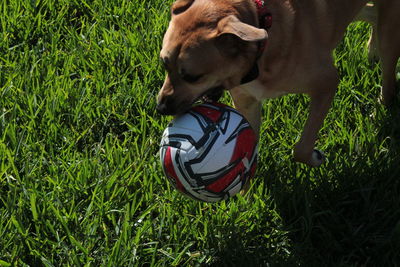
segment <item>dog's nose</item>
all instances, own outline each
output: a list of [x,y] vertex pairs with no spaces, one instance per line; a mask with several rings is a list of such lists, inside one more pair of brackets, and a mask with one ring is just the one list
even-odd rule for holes
[[156,109],[159,114],[164,115],[174,115],[175,113],[175,111],[173,107],[172,100],[168,98],[165,98],[157,104]]
[[167,107],[165,103],[161,103],[157,105],[156,108],[157,112],[162,115],[168,115],[167,112],[168,114],[167,110]]

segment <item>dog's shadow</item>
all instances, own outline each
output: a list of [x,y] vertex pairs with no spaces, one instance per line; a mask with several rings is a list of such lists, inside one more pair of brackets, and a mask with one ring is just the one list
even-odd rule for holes
[[[385,120],[376,123],[377,139],[381,141],[381,146],[373,145],[358,156],[345,152],[326,163],[324,167],[313,169],[295,163],[293,168],[282,169],[280,163],[272,164],[263,170],[262,165],[257,177],[265,177],[266,190],[265,197],[272,197],[274,209],[281,221],[276,223],[276,217],[270,214],[271,210],[267,209],[260,214],[261,220],[252,222],[256,225],[252,231],[242,232],[236,238],[227,241],[226,250],[217,255],[220,259],[217,266],[230,266],[236,260],[235,266],[396,266],[400,263],[400,104],[396,103],[389,112]],[[253,246],[243,243],[242,239],[254,239]],[[275,220],[276,232],[271,231],[271,219]]]
[[[400,248],[400,103],[395,103],[383,121],[377,123],[377,140],[381,141],[380,145],[373,144],[358,155],[343,154],[339,155],[320,170],[312,170],[304,167],[296,173],[298,178],[294,181],[291,189],[284,185],[285,181],[274,181],[271,190],[284,224],[290,234],[293,246],[293,251],[299,262],[306,266],[395,266],[400,264],[399,252]],[[280,191],[281,187],[287,190]]]

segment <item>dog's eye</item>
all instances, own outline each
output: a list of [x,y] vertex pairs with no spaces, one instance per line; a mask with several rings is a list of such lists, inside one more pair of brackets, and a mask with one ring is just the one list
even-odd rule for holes
[[194,0],[177,0],[173,5],[171,9],[171,11],[173,15],[177,15],[182,13],[184,12],[193,4]]
[[164,69],[168,70],[169,65],[169,61],[168,58],[164,58],[160,57],[160,61],[162,65],[164,68]]
[[184,74],[182,77],[183,80],[189,83],[194,83],[201,79],[203,75],[194,75]]

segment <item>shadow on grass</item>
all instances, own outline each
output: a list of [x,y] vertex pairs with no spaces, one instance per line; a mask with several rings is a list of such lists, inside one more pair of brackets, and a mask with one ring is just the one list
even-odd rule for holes
[[275,180],[270,186],[280,214],[293,242],[294,252],[302,266],[399,266],[400,260],[400,110],[398,102],[385,120],[377,125],[378,132],[376,140],[380,141],[383,147],[373,144],[368,149],[357,154],[342,153],[340,148],[335,149],[331,156],[336,157],[320,170],[312,170],[299,165],[295,173],[287,173],[288,177],[300,177],[289,188],[284,181]]
[[[346,152],[346,145],[333,148],[329,161],[322,168],[312,169],[300,164],[292,163],[286,168],[270,159],[272,165],[259,172],[258,177],[264,177],[267,189],[263,196],[272,198],[275,205],[274,209],[280,221],[276,226],[275,236],[271,228],[269,211],[261,211],[260,217],[265,220],[254,221],[254,229],[240,232],[233,238],[225,240],[225,250],[220,251],[213,266],[399,266],[400,260],[400,107],[397,103],[384,121],[376,123],[378,133],[376,138],[382,145],[372,144],[362,151],[355,153]],[[233,224],[231,231],[238,232]],[[242,240],[252,240],[247,243]]]

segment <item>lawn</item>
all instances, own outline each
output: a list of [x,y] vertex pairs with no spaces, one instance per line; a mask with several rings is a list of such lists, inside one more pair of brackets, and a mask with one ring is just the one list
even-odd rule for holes
[[[314,169],[292,161],[292,148],[299,136],[306,118],[309,100],[306,96],[292,95],[264,102],[258,169],[249,193],[215,204],[199,203],[182,196],[169,185],[163,175],[158,154],[160,137],[171,117],[160,117],[155,111],[155,97],[163,82],[164,73],[158,59],[162,37],[168,23],[170,0],[127,1],[5,0],[0,5],[0,164],[0,266],[352,266],[400,266],[400,101],[390,109],[385,109],[378,101],[381,81],[379,64],[368,62],[366,46],[370,29],[366,24],[356,23],[351,25],[343,41],[335,52],[335,60],[341,76],[341,82],[333,106],[320,133],[318,147],[326,153],[328,161],[321,167]],[[225,96],[223,102],[230,103],[229,97]]]

